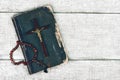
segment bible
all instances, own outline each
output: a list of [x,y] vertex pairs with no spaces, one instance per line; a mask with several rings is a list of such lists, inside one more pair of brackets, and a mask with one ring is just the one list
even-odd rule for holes
[[[10,58],[15,65],[21,64],[22,63],[26,65],[27,65],[29,73],[32,74],[38,72],[42,70],[47,73],[48,71],[47,69],[51,67],[56,66],[67,61],[67,57],[62,40],[58,27],[56,24],[56,21],[52,12],[52,8],[49,6],[43,6],[38,8],[37,8],[33,10],[28,11],[14,15],[12,19],[14,24],[15,28],[18,38],[17,44],[16,47],[11,50],[10,54]],[[25,59],[24,61],[16,62],[14,61],[13,57],[13,53],[19,46],[20,45]]]

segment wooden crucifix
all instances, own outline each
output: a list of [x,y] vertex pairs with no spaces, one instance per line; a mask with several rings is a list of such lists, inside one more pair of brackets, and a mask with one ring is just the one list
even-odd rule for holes
[[44,56],[47,57],[48,57],[47,49],[46,48],[41,35],[41,31],[45,30],[46,29],[48,28],[46,27],[39,27],[39,24],[36,18],[34,20],[33,18],[34,29],[28,32],[29,33],[36,33],[40,41],[42,47],[43,53],[44,51]]

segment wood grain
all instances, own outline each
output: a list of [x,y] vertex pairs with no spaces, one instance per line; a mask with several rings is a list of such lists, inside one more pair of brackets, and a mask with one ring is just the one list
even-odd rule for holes
[[[100,14],[102,15],[96,14],[55,14],[56,19],[58,23],[66,48],[68,52],[69,57],[72,59],[119,59],[120,57],[120,53],[119,55],[120,49],[120,36],[119,38],[120,32],[120,22],[119,24],[120,19],[120,15],[116,14]],[[9,59],[9,52],[16,44],[17,37],[11,18],[14,14],[15,13],[0,13],[0,24],[1,22],[0,29],[0,48],[1,54],[0,59]],[[15,56],[16,59],[21,59],[23,58],[22,53],[20,48],[16,51]]]
[[17,80],[15,79],[20,80],[120,80],[120,75],[119,77],[120,71],[120,62],[114,61],[74,61],[76,62],[72,61],[71,61],[67,64],[62,64],[61,66],[57,66],[52,68],[48,70],[50,72],[46,74],[47,73],[42,72],[42,71],[32,75],[29,75],[27,70],[26,66],[21,65],[19,66],[15,66],[10,63],[10,61],[0,61],[0,79],[3,80]]
[[76,1],[72,0],[0,0],[0,12],[22,12],[29,9],[34,8],[47,4],[51,4],[53,7],[55,12],[80,12],[82,13],[87,12],[90,13],[88,12],[92,13],[91,12],[95,13],[93,12],[102,13],[120,13],[120,9],[119,4],[120,6],[120,1],[118,0],[74,0]]
[[[120,1],[118,0],[0,0],[0,80],[120,80],[120,48],[120,22],[119,24],[120,18]],[[49,73],[48,74],[41,72],[31,75],[28,74],[27,67],[22,65],[18,66],[14,66],[9,60],[9,51],[15,46],[17,38],[11,18],[14,14],[21,12],[23,12],[27,10],[39,7],[46,4],[50,4],[53,6],[56,19],[58,23],[65,45],[66,49],[67,49],[70,60],[67,64],[63,64],[49,69]],[[19,60],[23,59],[23,56],[20,47],[14,55],[16,60],[21,59]]]

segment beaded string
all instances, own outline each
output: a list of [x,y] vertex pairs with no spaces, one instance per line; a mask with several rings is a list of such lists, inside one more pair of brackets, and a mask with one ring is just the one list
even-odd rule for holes
[[[33,45],[23,42],[19,41],[17,41],[17,45],[10,51],[10,58],[11,62],[15,65],[23,64],[26,65],[31,63],[34,62],[41,65],[43,68],[44,66],[44,72],[48,73],[46,72],[49,72],[47,70],[48,66],[40,60],[37,60],[37,49],[33,47]],[[13,53],[19,46],[20,44],[21,46],[24,45],[32,48],[34,53],[33,58],[29,61],[27,62],[23,60],[18,62],[15,62],[14,58],[13,60]]]

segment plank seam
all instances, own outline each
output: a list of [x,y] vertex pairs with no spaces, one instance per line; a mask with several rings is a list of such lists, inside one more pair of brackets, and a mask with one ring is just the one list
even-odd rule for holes
[[[69,59],[69,61],[120,61],[120,59]],[[0,59],[0,61],[10,61],[10,59]],[[17,60],[24,60],[22,59],[14,59]]]
[[[108,12],[52,12],[55,14],[120,14],[118,11],[118,13],[112,12],[114,13]],[[9,12],[3,11],[1,12],[0,10],[0,13],[25,13],[23,12]]]

